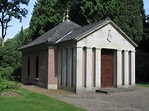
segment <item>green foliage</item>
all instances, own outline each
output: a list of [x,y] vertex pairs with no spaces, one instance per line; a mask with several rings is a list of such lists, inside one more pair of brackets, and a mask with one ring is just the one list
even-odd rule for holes
[[147,22],[144,22],[144,33],[143,38],[139,45],[139,49],[140,48],[145,52],[149,52],[149,15],[147,15],[145,21]]
[[[16,41],[14,40],[13,42],[13,39],[9,39],[6,43],[6,46],[4,47],[0,47],[0,59],[1,57],[0,62],[0,66],[4,67],[4,68],[8,67],[12,67],[16,68],[22,64],[20,64],[21,62],[21,52],[17,51],[17,48],[15,44]],[[7,45],[8,44],[10,45]]]
[[12,75],[14,71],[14,68],[10,67],[5,67],[7,68],[0,67],[0,91],[7,89],[17,89],[18,88],[17,83],[18,82],[13,82],[11,81],[15,79],[13,78]]
[[141,40],[142,40],[143,30],[143,23],[145,16],[144,11],[143,0],[130,0],[132,1],[125,0],[127,1],[121,0],[71,0],[73,1],[67,0],[47,0],[45,1],[41,0],[37,0],[37,3],[35,4],[33,14],[30,23],[30,27],[31,35],[33,40],[49,30],[59,23],[62,22],[63,16],[64,18],[66,8],[70,9],[69,14],[69,19],[81,25],[86,25],[94,22],[99,21],[108,17],[116,23],[129,37],[137,43]]
[[133,0],[129,1],[119,0],[93,0],[95,1],[89,0],[84,0],[80,1],[76,1],[71,8],[70,13],[70,20],[71,20],[81,25],[84,25],[98,21],[99,21],[108,17],[116,23],[129,37],[137,43],[142,40],[143,30],[143,22],[145,15],[144,13],[143,0]]
[[83,25],[87,25],[87,24],[95,22],[105,18],[104,15],[104,6],[102,2],[102,0],[93,0],[95,1],[90,0],[86,0],[78,1],[76,0],[72,6],[70,10],[70,20],[71,20],[77,23],[78,24]]
[[137,86],[148,87],[149,87],[149,84],[144,84],[146,83],[142,84],[136,84]]
[[28,5],[29,0],[0,0],[0,20],[1,26],[0,24],[2,32],[1,34],[2,42],[2,46],[4,46],[4,39],[6,35],[7,29],[9,27],[9,23],[12,19],[13,17],[20,20],[21,23],[22,17],[26,17],[27,12],[28,13],[27,9],[23,8],[20,7],[21,4]]
[[149,61],[148,63],[149,59],[149,53],[142,52],[141,50],[137,50],[136,53],[136,82],[139,83],[149,82],[149,75],[148,71]]
[[17,84],[8,80],[4,79],[0,77],[0,91],[6,90],[7,88],[7,90],[10,89],[18,89],[18,88]]
[[21,63],[22,55],[20,51],[18,51],[18,48],[23,47],[21,46],[25,45],[31,41],[31,40],[28,35],[29,35],[29,33],[28,29],[23,30],[23,28],[21,28],[21,30],[14,38],[10,39],[8,39],[5,43],[5,47],[0,46],[0,82],[1,80],[0,85],[1,90],[7,89],[16,88],[16,85],[8,84],[12,82],[8,82],[14,80],[20,81],[21,69]]
[[16,43],[16,47],[19,48],[27,44],[32,41],[31,36],[30,38],[29,28],[25,29],[24,30],[22,26],[21,29],[19,33],[15,35],[14,39],[13,37],[13,42],[15,39]]
[[52,28],[56,25],[62,21],[63,15],[63,11],[60,5],[57,0],[45,0],[47,1],[41,0],[37,0],[37,3],[35,3],[33,14],[30,22],[30,28],[29,26],[31,37],[32,35],[32,39],[34,39],[45,33],[47,31]]
[[12,75],[14,71],[14,68],[12,67],[5,67],[7,68],[0,67],[0,74],[1,78],[9,80],[13,80],[13,79]]

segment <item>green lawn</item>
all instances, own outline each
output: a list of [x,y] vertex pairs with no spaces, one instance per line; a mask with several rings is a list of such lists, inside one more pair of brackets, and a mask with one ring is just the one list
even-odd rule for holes
[[78,108],[74,106],[57,100],[43,95],[32,92],[30,92],[24,89],[20,88],[16,91],[16,92],[20,94],[19,96],[15,97],[8,97],[0,96],[0,111],[86,111],[80,108]]
[[149,87],[149,84],[135,84],[138,86]]

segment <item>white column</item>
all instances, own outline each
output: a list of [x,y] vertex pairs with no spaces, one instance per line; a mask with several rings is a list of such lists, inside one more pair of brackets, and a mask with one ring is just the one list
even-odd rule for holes
[[61,73],[62,75],[61,68],[61,49],[59,49],[58,52],[58,85],[62,84],[61,83]]
[[96,74],[95,79],[96,83],[96,87],[99,88],[101,87],[101,49],[97,48],[96,51]]
[[87,63],[86,61],[87,65],[87,68],[86,71],[87,69],[86,74],[86,84],[87,88],[91,89],[92,85],[92,49],[90,48],[88,49],[87,50]]
[[63,49],[63,59],[62,57],[63,61],[62,59],[62,66],[63,64],[62,69],[62,85],[65,86],[66,86],[66,49]]
[[77,94],[82,88],[82,48],[77,48],[76,51],[77,49],[77,53],[76,58],[77,56],[76,70],[77,71],[76,74],[76,86]]
[[128,53],[128,51],[126,49],[124,52],[124,84],[127,88],[129,84],[129,61],[128,56],[129,58]]
[[122,51],[121,50],[117,50],[117,87],[121,86],[122,84]]
[[135,85],[135,51],[132,51],[131,54],[131,85]]
[[67,66],[68,64],[67,68],[68,66],[67,70],[68,68],[67,72],[68,70],[67,75],[68,73],[68,79],[67,77],[68,81],[67,79],[68,83],[67,85],[70,87],[71,87],[71,83],[72,71],[72,49],[70,47],[68,50],[68,62]]

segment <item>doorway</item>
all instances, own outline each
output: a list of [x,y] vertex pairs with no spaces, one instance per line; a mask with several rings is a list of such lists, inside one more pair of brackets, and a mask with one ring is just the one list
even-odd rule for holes
[[114,66],[113,61],[113,56],[114,58],[113,54],[113,50],[107,49],[102,49],[101,52],[101,87],[104,88],[109,87],[113,87],[113,77],[114,79],[113,74],[113,64]]

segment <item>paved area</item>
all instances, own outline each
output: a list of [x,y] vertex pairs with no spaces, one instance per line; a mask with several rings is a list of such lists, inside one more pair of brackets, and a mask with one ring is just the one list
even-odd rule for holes
[[79,94],[76,94],[74,93],[61,90],[48,90],[31,85],[22,85],[20,86],[31,91],[40,93],[57,99],[82,108],[86,109],[90,111],[149,111],[149,88],[141,87],[135,87],[134,91],[124,92],[119,92],[106,94],[98,93]]

